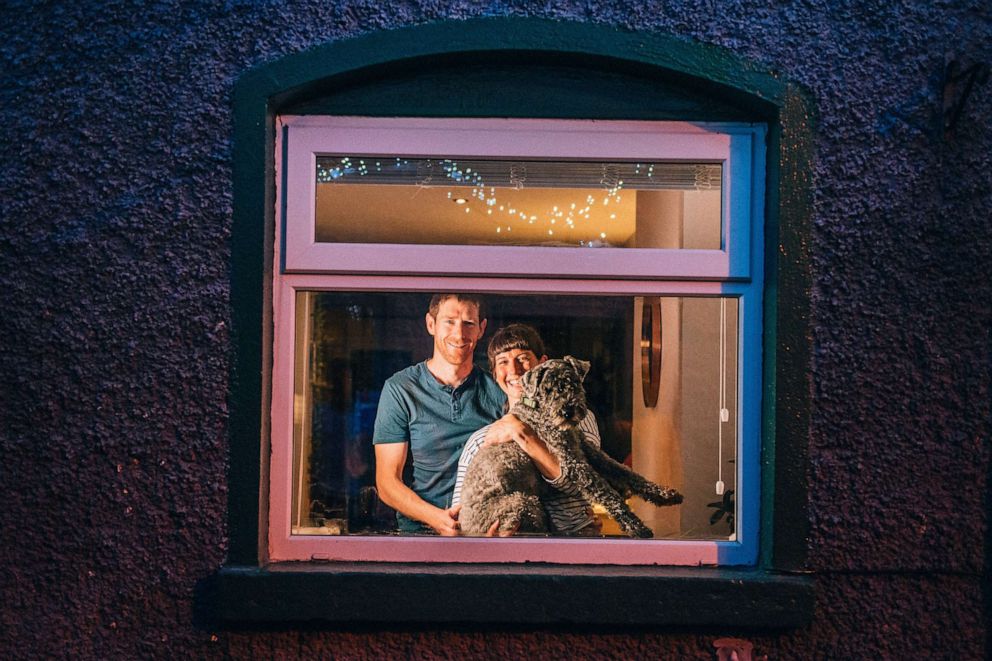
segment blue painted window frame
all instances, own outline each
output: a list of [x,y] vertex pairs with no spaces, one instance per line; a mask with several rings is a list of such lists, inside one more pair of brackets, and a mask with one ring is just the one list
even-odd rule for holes
[[[280,190],[277,248],[293,254],[274,256],[275,340],[269,534],[269,554],[279,561],[325,558],[347,561],[374,558],[391,561],[532,562],[568,557],[570,562],[675,565],[755,565],[758,553],[760,492],[761,372],[762,325],[765,128],[764,124],[647,122],[495,120],[373,118],[308,116],[279,118],[277,153],[284,155],[277,173]],[[479,291],[502,291],[510,285],[515,293],[548,293],[547,279],[554,279],[557,290],[588,294],[588,280],[598,280],[597,293],[619,295],[722,295],[739,299],[737,395],[736,536],[730,541],[672,540],[570,540],[568,554],[548,548],[548,541],[519,538],[484,541],[493,548],[480,550],[479,540],[291,535],[288,511],[292,461],[292,392],[291,366],[298,363],[289,338],[294,330],[296,292],[320,290],[411,291],[459,289],[469,279]],[[527,145],[530,157],[561,158],[556,140],[578,145],[613,141],[633,133],[667,151],[671,142],[679,144],[667,157],[690,161],[713,155],[712,140],[722,144],[725,200],[722,222],[731,241],[724,251],[637,250],[658,266],[636,279],[623,270],[630,259],[628,249],[594,250],[606,265],[568,277],[547,268],[550,258],[528,261],[532,248],[378,245],[359,246],[360,259],[351,258],[356,246],[315,242],[315,158],[325,154],[352,153],[356,146],[387,144],[383,159],[399,155],[424,157],[447,156],[456,148],[484,159],[492,155],[479,145],[490,141],[502,149],[516,140]],[[493,262],[503,269],[514,253],[534,271],[488,273],[479,254],[499,253]],[[556,267],[568,256],[587,263],[589,252],[558,248],[538,250],[557,254]],[[672,254],[689,253],[682,263],[703,263],[687,276],[671,268]],[[708,271],[710,252],[722,254],[730,272]],[[633,156],[622,147],[604,157],[628,160]],[[437,134],[448,129],[456,135],[439,148]],[[422,263],[429,271],[408,273]],[[650,152],[635,156],[655,161]],[[527,139],[513,135],[518,129]]]

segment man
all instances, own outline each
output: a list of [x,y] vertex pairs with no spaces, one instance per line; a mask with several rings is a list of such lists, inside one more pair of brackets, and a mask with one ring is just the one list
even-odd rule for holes
[[[428,360],[397,372],[385,383],[378,406],[373,437],[376,462],[376,484],[381,499],[397,511],[397,522],[401,532],[432,532],[447,536],[458,535],[457,513],[460,508],[449,503],[454,484],[458,458],[469,434],[503,415],[506,397],[490,376],[473,366],[473,353],[487,326],[480,297],[463,294],[438,294],[432,298],[425,320],[428,333],[433,337],[433,354]],[[408,486],[402,479],[408,452],[412,456],[413,470],[412,481]]]
[[[574,486],[562,475],[559,464],[543,442],[534,436],[532,431],[509,414],[498,422],[479,429],[468,440],[460,458],[452,502],[455,507],[460,507],[461,488],[469,465],[479,450],[485,445],[513,440],[521,446],[553,489],[542,501],[548,514],[551,532],[569,535],[599,534],[600,529],[585,500]],[[487,352],[496,383],[507,396],[507,408],[511,407],[521,398],[523,391],[521,379],[524,373],[547,360],[543,342],[536,330],[526,324],[511,324],[497,331],[490,341]],[[578,427],[587,441],[599,448],[601,442],[595,417],[590,409]],[[498,526],[498,522],[489,531],[492,535]]]

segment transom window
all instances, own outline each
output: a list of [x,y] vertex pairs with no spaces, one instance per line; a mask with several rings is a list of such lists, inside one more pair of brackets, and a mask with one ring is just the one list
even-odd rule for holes
[[386,159],[371,155],[318,156],[314,240],[319,243],[371,243],[571,247],[576,248],[678,248],[720,250],[722,246],[721,165],[709,163],[659,163],[401,158]]
[[308,117],[282,117],[285,158],[285,272],[493,275],[613,278],[744,278],[750,275],[748,220],[752,212],[753,150],[760,146],[754,127],[677,123],[600,121],[387,119]]
[[[756,561],[761,373],[763,130],[762,125],[611,121],[426,119],[286,116],[280,119],[277,171],[279,196],[273,296],[275,317],[269,541],[272,560],[326,559],[400,561],[661,564],[748,564]],[[601,532],[593,537],[522,535],[500,539],[401,535],[374,487],[373,424],[383,384],[392,373],[430,357],[431,339],[423,326],[428,300],[436,292],[463,292],[484,296],[489,324],[474,363],[488,370],[484,347],[491,334],[508,323],[528,323],[542,334],[550,358],[570,354],[593,364],[585,385],[604,451],[648,478],[681,491],[686,499],[679,507],[658,508],[632,498],[632,507],[654,532],[654,540],[629,540],[598,507]]]

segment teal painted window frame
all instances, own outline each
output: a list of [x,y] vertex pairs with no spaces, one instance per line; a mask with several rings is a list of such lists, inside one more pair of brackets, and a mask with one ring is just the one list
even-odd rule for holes
[[[410,73],[444,71],[450,76],[467,67],[480,67],[499,83],[501,73],[489,63],[551,63],[542,66],[589,72],[632,92],[562,107],[550,103],[547,88],[568,75],[549,74],[543,86],[524,84],[516,71],[527,116],[763,122],[769,127],[766,168],[765,261],[761,531],[758,564],[753,570],[642,568],[633,571],[640,584],[656,586],[619,608],[608,599],[591,611],[578,601],[554,616],[534,614],[526,622],[596,622],[603,625],[636,621],[635,612],[648,613],[646,624],[733,624],[763,627],[801,626],[812,616],[812,590],[803,574],[806,550],[806,470],[810,389],[808,324],[809,259],[806,250],[810,211],[811,109],[800,89],[721,50],[660,35],[626,32],[601,26],[528,19],[498,18],[446,22],[387,32],[321,46],[251,70],[238,81],[234,95],[234,209],[231,298],[234,333],[234,360],[230,393],[229,552],[227,564],[207,583],[201,601],[218,623],[318,620],[330,622],[424,621],[423,603],[409,595],[393,594],[390,608],[374,613],[346,600],[310,598],[298,589],[303,579],[335,594],[352,580],[377,585],[384,581],[418,581],[439,571],[460,577],[459,591],[497,590],[504,583],[485,567],[383,567],[297,563],[267,564],[265,541],[269,384],[271,364],[271,249],[275,199],[273,171],[276,115],[306,113],[439,116],[509,116],[515,110],[468,84],[462,95],[432,101],[409,91],[445,85],[441,74],[419,81]],[[630,576],[608,567],[569,567],[570,585],[607,595]],[[429,621],[511,622],[515,617],[495,606],[434,613]],[[559,570],[550,565],[511,573],[558,585]],[[726,607],[703,609],[721,594],[731,598]],[[659,595],[678,584],[681,598]],[[751,608],[733,600],[748,594]],[[541,598],[533,597],[531,607],[541,609]],[[244,589],[259,597],[244,601]]]

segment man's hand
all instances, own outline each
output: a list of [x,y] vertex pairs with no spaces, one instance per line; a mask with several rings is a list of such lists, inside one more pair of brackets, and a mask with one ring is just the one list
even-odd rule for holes
[[438,516],[434,517],[429,524],[440,536],[456,536],[460,534],[460,527],[458,521],[458,515],[463,505],[459,504],[445,510],[438,509]]
[[421,498],[402,481],[402,473],[406,458],[408,444],[404,443],[375,444],[376,468],[376,484],[382,501],[410,518],[424,523],[442,536],[453,536],[459,534],[458,515],[461,505],[446,509],[439,508]]

